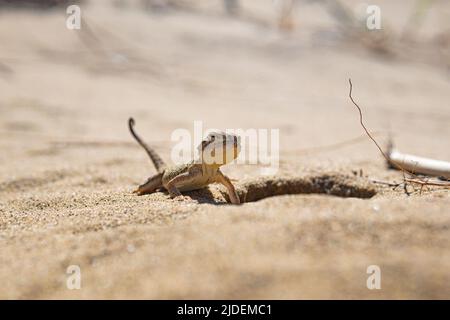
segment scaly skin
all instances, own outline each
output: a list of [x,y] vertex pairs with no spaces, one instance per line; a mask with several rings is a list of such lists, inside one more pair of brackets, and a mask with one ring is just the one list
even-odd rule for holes
[[172,198],[182,198],[181,192],[195,190],[203,188],[212,183],[221,183],[226,187],[231,203],[236,204],[241,203],[235,189],[229,178],[220,171],[220,167],[236,158],[240,150],[240,145],[239,138],[233,135],[217,132],[210,133],[206,139],[204,139],[198,148],[199,152],[199,159],[184,164],[167,167],[160,157],[156,153],[153,149],[144,143],[134,131],[134,121],[131,117],[129,120],[129,128],[133,136],[146,151],[157,169],[158,174],[149,178],[146,183],[141,185],[133,192],[139,195],[151,193],[161,188],[166,189]]

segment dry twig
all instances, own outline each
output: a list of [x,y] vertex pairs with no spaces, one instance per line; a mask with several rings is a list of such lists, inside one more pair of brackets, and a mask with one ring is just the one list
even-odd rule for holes
[[[428,178],[419,177],[412,172],[405,169],[399,163],[391,161],[390,157],[385,153],[378,143],[373,137],[365,125],[363,119],[363,115],[362,110],[358,104],[354,100],[352,96],[352,89],[353,87],[351,79],[349,79],[349,83],[350,87],[349,92],[349,97],[351,101],[356,107],[358,109],[359,115],[360,123],[367,135],[374,143],[387,162],[394,166],[403,172],[403,183],[393,183],[381,181],[373,180],[371,181],[374,183],[386,185],[396,188],[403,186],[404,190],[407,195],[411,195],[408,189],[408,184],[412,186],[415,191],[415,185],[420,186],[420,191],[421,193],[424,187],[433,186],[437,187],[450,188],[450,182],[444,181],[433,181]],[[409,177],[405,176],[409,174]]]

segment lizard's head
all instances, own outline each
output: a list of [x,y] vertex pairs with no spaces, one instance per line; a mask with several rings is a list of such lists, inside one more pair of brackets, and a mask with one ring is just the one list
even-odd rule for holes
[[241,148],[240,143],[240,137],[232,134],[228,134],[223,132],[211,132],[201,143],[198,147],[199,153],[201,158],[204,163],[211,164],[219,165],[220,166],[230,162],[237,158]]

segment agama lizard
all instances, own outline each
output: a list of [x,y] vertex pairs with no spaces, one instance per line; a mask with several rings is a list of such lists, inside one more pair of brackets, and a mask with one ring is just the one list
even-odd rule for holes
[[195,190],[203,188],[212,183],[220,183],[226,187],[231,203],[235,204],[239,204],[240,200],[234,187],[229,178],[220,171],[221,166],[234,160],[240,151],[240,137],[222,132],[212,132],[201,143],[198,147],[198,157],[190,162],[185,164],[177,165],[168,167],[155,151],[144,142],[135,132],[133,127],[135,123],[134,118],[129,118],[129,128],[132,135],[145,150],[159,173],[151,177],[143,184],[138,187],[133,193],[140,195],[152,193],[162,188],[168,191],[171,198],[183,199],[181,192]]

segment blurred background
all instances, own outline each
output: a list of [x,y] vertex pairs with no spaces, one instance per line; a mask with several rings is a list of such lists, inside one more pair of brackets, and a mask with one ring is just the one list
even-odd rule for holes
[[[354,133],[344,129],[355,123],[355,111],[347,104],[348,78],[353,78],[356,91],[374,130],[394,131],[400,139],[411,140],[405,131],[420,131],[425,135],[437,127],[448,134],[445,124],[449,119],[448,92],[450,77],[450,4],[443,0],[376,1],[370,4],[379,6],[382,30],[367,30],[367,4],[362,1],[299,1],[253,1],[237,0],[191,1],[187,0],[43,1],[0,1],[0,68],[2,119],[2,133],[14,135],[32,133],[25,139],[38,139],[42,135],[65,139],[98,138],[125,139],[126,119],[131,115],[150,128],[141,129],[152,140],[167,140],[171,131],[178,127],[192,128],[192,120],[204,120],[206,126],[222,128],[282,128],[283,148],[308,147],[350,139],[361,132],[356,125]],[[67,6],[75,3],[81,8],[81,30],[66,29]],[[437,146],[430,146],[425,152],[435,156]],[[424,139],[420,148],[427,148]]]
[[[391,192],[372,200],[346,200],[322,196],[273,198],[235,208],[196,204],[174,204],[162,194],[132,198],[129,191],[155,171],[128,132],[127,119],[134,116],[137,130],[170,163],[171,133],[179,127],[193,131],[193,121],[202,120],[205,128],[280,129],[280,173],[294,175],[311,170],[359,171],[370,178],[400,181],[401,173],[387,170],[377,149],[362,131],[356,110],[348,98],[348,78],[353,78],[353,96],[363,109],[367,125],[383,146],[389,134],[400,151],[450,162],[450,0],[340,0],[207,0],[152,0],[40,1],[0,0],[0,276],[3,287],[0,297],[176,297],[243,298],[354,297],[415,298],[448,297],[449,244],[448,192],[432,193],[405,202],[404,194]],[[89,276],[84,292],[67,291],[62,284],[68,264],[79,264]],[[365,289],[365,266],[375,263],[388,268],[380,295]],[[223,169],[234,179],[255,178],[259,173],[258,166],[232,166]],[[67,29],[67,6],[74,4],[81,8],[81,29]],[[381,29],[367,29],[367,5],[380,7]]]
[[[356,138],[362,132],[356,123],[355,111],[348,103],[348,78],[352,77],[371,129],[393,135],[395,141],[411,152],[450,159],[450,149],[440,138],[448,138],[450,62],[450,4],[442,0],[377,1],[371,4],[379,7],[381,29],[369,30],[367,4],[362,1],[305,0],[253,1],[238,0],[196,1],[183,0],[41,1],[0,1],[0,32],[1,130],[9,151],[0,160],[7,161],[13,152],[19,156],[25,143],[39,150],[58,150],[52,143],[99,139],[129,141],[125,120],[132,115],[145,127],[140,129],[146,138],[165,147],[173,130],[180,127],[190,129],[194,120],[202,120],[207,128],[281,128],[281,147],[284,151],[331,145]],[[81,8],[81,28],[72,30],[65,27],[70,15],[65,8],[75,3]],[[20,168],[8,168],[4,174]],[[422,134],[412,137],[414,131]],[[38,157],[37,161],[50,159]]]

